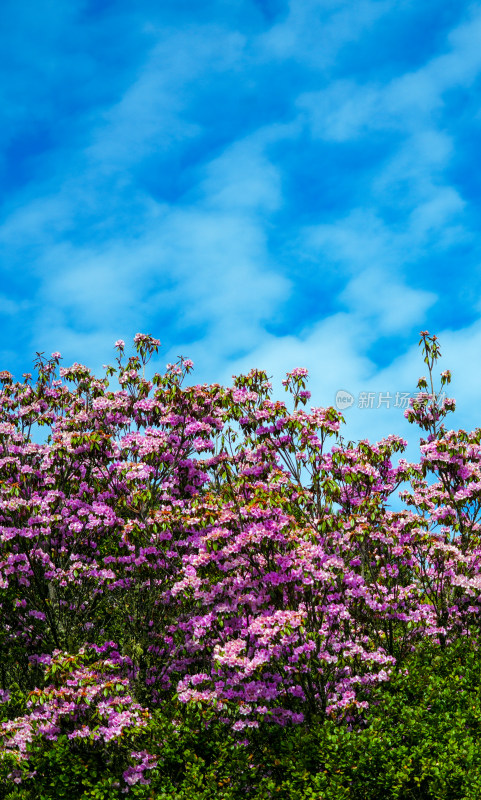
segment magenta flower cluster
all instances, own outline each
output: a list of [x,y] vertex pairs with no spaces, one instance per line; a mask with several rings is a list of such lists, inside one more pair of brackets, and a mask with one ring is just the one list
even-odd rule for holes
[[[418,465],[391,461],[407,444],[394,435],[375,444],[344,442],[340,434],[343,416],[333,408],[305,410],[307,370],[297,367],[283,382],[293,399],[293,407],[272,399],[272,388],[262,370],[234,378],[232,387],[183,384],[193,362],[183,358],[148,381],[144,369],[161,342],[143,333],[134,337],[135,354],[126,360],[123,340],[117,340],[117,364],[98,379],[83,364],[59,369],[60,354],[37,358],[37,384],[28,376],[17,384],[9,373],[0,373],[0,592],[2,662],[0,703],[8,704],[13,683],[29,692],[27,712],[0,725],[2,751],[14,753],[25,770],[34,741],[67,738],[70,747],[107,749],[120,741],[131,746],[123,773],[124,789],[148,781],[157,759],[136,744],[155,707],[172,698],[210,708],[238,732],[268,721],[281,725],[300,723],[319,712],[350,722],[364,713],[374,686],[389,681],[391,672],[427,637],[441,646],[479,629],[480,592],[481,432],[447,431],[442,423],[455,401],[439,404],[432,382],[432,368],[440,354],[436,338],[423,331],[421,339],[432,385],[423,377],[417,387],[423,392],[405,414],[426,433]],[[403,484],[404,510],[391,511],[388,502]],[[31,433],[39,427],[46,430],[45,444],[34,443]],[[450,382],[450,372],[441,374],[441,387]],[[109,388],[114,375],[121,389]]]

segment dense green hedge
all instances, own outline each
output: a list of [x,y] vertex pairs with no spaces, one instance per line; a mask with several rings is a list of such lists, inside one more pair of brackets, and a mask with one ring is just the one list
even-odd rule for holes
[[[174,707],[157,713],[149,729],[136,744],[160,755],[159,765],[151,774],[151,786],[133,785],[126,796],[116,784],[124,767],[121,750],[111,752],[111,763],[101,763],[98,754],[80,751],[74,758],[64,742],[45,743],[30,762],[37,774],[14,789],[8,759],[3,760],[0,777],[0,797],[5,800],[105,800],[121,797],[167,800],[225,800],[282,798],[286,800],[462,800],[480,800],[481,788],[481,661],[474,638],[462,640],[443,651],[428,646],[409,663],[409,675],[400,674],[378,691],[376,702],[363,725],[352,728],[319,718],[308,726],[270,727],[250,731],[248,744],[242,744],[223,724],[207,724],[203,709]],[[22,700],[17,694],[11,716],[18,714]]]

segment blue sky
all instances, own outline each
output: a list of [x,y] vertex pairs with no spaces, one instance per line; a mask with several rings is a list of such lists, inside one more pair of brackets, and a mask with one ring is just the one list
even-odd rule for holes
[[[278,385],[285,371],[299,365],[310,368],[313,405],[332,405],[339,388],[353,393],[413,391],[423,368],[417,344],[421,328],[439,335],[444,356],[440,368],[453,370],[452,394],[458,399],[457,426],[479,426],[481,323],[481,172],[478,168],[481,126],[481,3],[461,0],[184,0],[23,0],[3,0],[0,10],[1,103],[0,366],[18,375],[29,369],[36,350],[62,352],[65,364],[80,360],[96,370],[113,359],[113,342],[141,331],[155,335],[163,342],[158,368],[181,353],[194,359],[196,380],[229,383],[231,375],[255,366],[267,369]],[[358,408],[356,402],[345,413],[352,438],[411,432],[398,408]]]

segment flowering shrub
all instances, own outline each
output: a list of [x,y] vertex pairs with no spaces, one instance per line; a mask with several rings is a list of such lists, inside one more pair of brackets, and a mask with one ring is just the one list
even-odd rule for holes
[[[442,650],[465,637],[477,639],[480,602],[479,547],[481,488],[481,432],[448,431],[443,424],[455,401],[438,402],[432,372],[440,351],[435,337],[420,335],[430,378],[418,381],[419,394],[405,415],[425,432],[419,465],[391,461],[407,445],[394,435],[374,444],[345,442],[340,433],[343,416],[333,408],[305,410],[307,370],[297,367],[283,382],[293,398],[293,410],[273,398],[267,375],[259,369],[233,379],[233,386],[183,386],[194,365],[184,357],[148,381],[144,368],[161,343],[143,333],[134,337],[135,354],[126,360],[124,341],[116,341],[117,361],[98,379],[82,364],[59,368],[60,356],[38,354],[36,383],[28,373],[20,384],[6,371],[0,375],[0,525],[1,698],[7,711],[0,732],[5,763],[13,764],[8,780],[20,784],[49,774],[49,747],[69,758],[105,774],[106,797],[143,791],[156,774],[160,744],[153,742],[152,713],[180,702],[244,735],[268,724],[309,724],[320,715],[353,728],[366,717],[371,700],[427,641]],[[390,511],[389,499],[404,482],[404,511]],[[22,709],[10,702],[12,686],[26,698]],[[48,429],[43,445],[33,441],[32,434],[39,427]],[[115,375],[121,389],[111,390],[108,379]],[[441,374],[441,388],[451,381],[447,370]]]

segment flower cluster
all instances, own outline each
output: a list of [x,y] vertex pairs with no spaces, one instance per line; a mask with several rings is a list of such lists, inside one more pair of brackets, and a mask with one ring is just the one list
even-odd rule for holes
[[[98,380],[81,364],[59,369],[60,353],[37,361],[38,382],[16,383],[4,374],[0,399],[0,595],[2,666],[0,702],[7,704],[14,684],[30,695],[24,715],[10,716],[0,727],[3,751],[15,755],[26,771],[36,742],[65,740],[73,752],[84,746],[106,751],[125,743],[124,789],[148,782],[156,761],[138,742],[152,709],[169,698],[210,708],[238,732],[265,723],[296,724],[321,712],[343,721],[364,713],[374,686],[388,682],[392,669],[427,638],[442,646],[460,636],[479,636],[480,588],[481,432],[447,431],[442,422],[455,403],[436,404],[431,371],[440,351],[434,336],[422,332],[430,383],[422,377],[419,389],[432,388],[408,410],[408,419],[425,431],[419,464],[392,463],[407,443],[394,435],[375,443],[345,443],[340,434],[343,416],[333,408],[305,410],[307,370],[297,367],[283,382],[295,401],[293,410],[273,398],[267,374],[258,370],[234,378],[232,387],[183,384],[193,362],[182,357],[148,381],[144,369],[161,342],[143,333],[134,338],[136,354],[125,361],[125,342],[117,340],[117,367],[106,366],[106,376]],[[404,510],[390,511],[389,499],[403,485]],[[48,430],[43,445],[32,441],[34,425]],[[108,378],[116,373],[120,390],[111,390]],[[442,372],[441,385],[450,382],[450,372]]]

